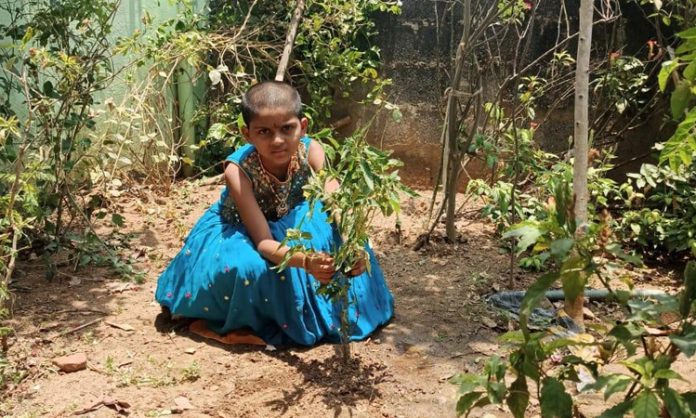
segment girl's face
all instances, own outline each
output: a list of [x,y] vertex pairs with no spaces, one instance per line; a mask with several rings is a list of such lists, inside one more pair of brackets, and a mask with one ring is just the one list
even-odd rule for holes
[[250,121],[249,126],[242,128],[242,132],[246,140],[254,146],[261,157],[265,167],[275,174],[284,174],[292,157],[297,151],[301,138],[305,135],[308,123],[306,118],[299,118],[294,113],[278,108],[267,108],[261,110],[257,116]]

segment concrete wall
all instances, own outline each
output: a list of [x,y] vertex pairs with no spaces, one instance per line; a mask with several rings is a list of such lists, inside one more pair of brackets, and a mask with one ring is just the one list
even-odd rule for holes
[[408,183],[418,186],[431,186],[436,175],[439,162],[441,130],[444,106],[443,93],[448,83],[447,75],[450,65],[452,45],[459,41],[452,41],[452,22],[445,11],[446,3],[428,0],[404,0],[401,15],[381,15],[377,17],[377,28],[379,32],[375,43],[382,49],[383,75],[393,80],[390,100],[399,106],[404,118],[397,124],[387,113],[377,119],[371,132],[371,142],[394,151],[394,155],[405,162],[405,167],[401,170],[402,176]]

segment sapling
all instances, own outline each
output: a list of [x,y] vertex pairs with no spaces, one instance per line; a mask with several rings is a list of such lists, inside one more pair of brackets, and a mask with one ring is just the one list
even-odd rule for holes
[[[340,323],[341,350],[344,363],[350,359],[350,322],[348,309],[351,302],[349,295],[351,283],[349,272],[359,261],[364,261],[369,275],[371,270],[369,257],[366,250],[371,230],[371,221],[378,212],[386,216],[398,215],[400,208],[400,193],[405,193],[414,197],[414,192],[402,183],[396,169],[402,165],[401,161],[391,158],[387,153],[369,146],[365,139],[365,131],[363,130],[339,142],[331,138],[326,140],[325,149],[327,160],[326,167],[312,177],[304,189],[306,199],[310,202],[312,214],[319,201],[323,206],[323,210],[329,214],[331,221],[342,238],[341,244],[332,249],[330,253],[334,260],[337,273],[329,284],[320,287],[318,292],[341,306]],[[302,230],[301,226],[297,229],[288,231],[284,244],[291,243],[291,250],[286,257],[286,261],[295,252],[315,250],[305,245],[312,236]],[[335,178],[341,186],[335,191],[327,191],[326,184]],[[280,265],[280,269],[286,267],[287,261]]]

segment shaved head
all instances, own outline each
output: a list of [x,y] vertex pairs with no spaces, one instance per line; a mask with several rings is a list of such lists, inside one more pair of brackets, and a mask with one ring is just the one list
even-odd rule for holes
[[265,81],[252,86],[245,94],[242,99],[241,108],[243,118],[247,128],[253,119],[264,109],[280,109],[301,117],[301,99],[296,89],[286,83],[277,81]]

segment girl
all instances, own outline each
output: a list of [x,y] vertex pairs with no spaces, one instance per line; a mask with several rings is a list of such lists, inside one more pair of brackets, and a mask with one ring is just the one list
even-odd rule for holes
[[[302,188],[312,173],[322,169],[325,157],[321,145],[305,136],[308,122],[301,114],[301,100],[295,88],[280,82],[264,82],[251,87],[243,98],[241,107],[245,126],[242,131],[247,143],[225,160],[226,187],[219,200],[199,220],[186,239],[184,246],[159,279],[155,299],[175,315],[206,320],[209,328],[219,334],[241,329],[250,329],[267,344],[290,344],[313,345],[321,341],[339,342],[340,306],[315,293],[319,286],[330,281],[335,272],[332,258],[325,254],[341,240],[319,203],[310,215],[310,205],[304,198]],[[372,270],[365,273],[364,262],[354,266],[350,292],[351,304],[349,308],[350,334],[352,340],[364,339],[379,326],[385,324],[393,316],[393,299],[372,251],[368,249]],[[279,244],[292,227],[311,233],[311,245],[318,253],[293,253],[286,270],[279,272],[273,267],[281,263],[289,249]],[[339,185],[333,181],[326,188],[333,191]]]

